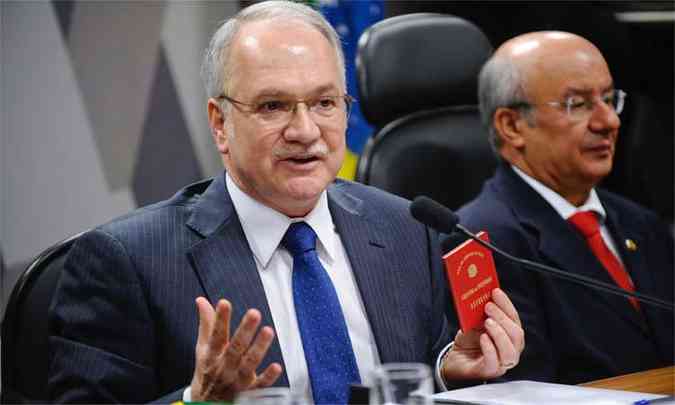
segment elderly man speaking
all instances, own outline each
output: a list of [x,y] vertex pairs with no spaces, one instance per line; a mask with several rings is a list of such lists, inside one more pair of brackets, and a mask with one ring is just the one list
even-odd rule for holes
[[436,234],[409,216],[409,202],[371,187],[335,179],[345,153],[345,131],[351,97],[345,92],[344,62],[338,37],[319,13],[304,5],[288,2],[262,2],[246,8],[215,31],[204,62],[209,124],[226,171],[213,179],[188,186],[169,199],[110,222],[82,236],[71,251],[51,310],[51,344],[50,392],[55,401],[97,403],[189,400],[194,401],[229,401],[240,391],[273,385],[287,386],[320,404],[345,404],[351,383],[369,384],[371,372],[380,362],[421,362],[437,366],[439,385],[454,379],[487,379],[500,376],[517,364],[525,342],[516,310],[502,290],[493,290],[483,330],[453,336],[443,312],[450,306]]

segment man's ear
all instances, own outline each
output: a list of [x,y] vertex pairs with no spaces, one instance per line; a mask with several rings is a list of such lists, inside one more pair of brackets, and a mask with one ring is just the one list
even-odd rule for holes
[[214,141],[220,154],[225,154],[228,150],[228,138],[225,129],[225,118],[226,118],[220,105],[214,98],[210,98],[207,105],[209,124]]
[[497,134],[501,139],[503,144],[507,144],[516,149],[521,149],[524,145],[523,133],[526,126],[529,127],[526,117],[518,110],[510,108],[500,107],[495,112],[493,120],[493,124],[496,130]]

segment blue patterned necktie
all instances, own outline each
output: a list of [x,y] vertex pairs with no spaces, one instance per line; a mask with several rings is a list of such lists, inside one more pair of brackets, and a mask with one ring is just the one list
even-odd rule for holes
[[282,240],[282,245],[293,255],[293,273],[292,278],[294,303],[298,325],[301,336],[315,404],[347,404],[350,384],[360,382],[359,373],[345,321],[337,295],[329,276],[321,264],[316,251],[316,234],[306,222],[298,222],[290,225]]

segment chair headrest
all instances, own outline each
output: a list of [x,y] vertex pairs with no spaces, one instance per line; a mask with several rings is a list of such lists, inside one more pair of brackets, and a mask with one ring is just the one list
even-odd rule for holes
[[359,103],[366,119],[378,128],[397,118],[416,111],[447,106],[477,104],[477,79],[481,68],[492,52],[492,46],[483,32],[469,21],[453,16],[434,13],[417,13],[398,16],[383,20],[369,28],[359,39],[356,64],[359,79]]

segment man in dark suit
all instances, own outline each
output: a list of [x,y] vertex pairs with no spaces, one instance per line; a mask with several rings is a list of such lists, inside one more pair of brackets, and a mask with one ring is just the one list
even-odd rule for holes
[[[344,64],[337,35],[320,14],[303,5],[287,2],[265,2],[244,9],[215,32],[204,61],[210,128],[227,172],[212,179],[186,187],[170,199],[121,217],[82,236],[70,252],[50,313],[50,393],[55,401],[99,403],[189,400],[230,401],[239,391],[273,385],[287,386],[319,403],[346,403],[349,383],[369,383],[371,371],[382,362],[421,362],[436,366],[439,385],[453,379],[485,379],[497,377],[516,365],[525,342],[517,313],[504,293],[496,289],[486,309],[488,317],[483,330],[452,336],[443,313],[450,306],[435,233],[413,220],[408,211],[408,202],[379,190],[335,179],[345,153],[345,131],[350,98],[345,92]],[[230,322],[238,326],[231,335]]]
[[[509,253],[631,290],[654,295],[673,302],[673,239],[666,227],[658,221],[656,215],[623,198],[595,187],[611,171],[625,93],[616,89],[604,58],[596,47],[582,37],[562,32],[535,32],[511,39],[501,46],[483,68],[478,82],[481,112],[501,161],[494,177],[487,181],[478,197],[459,210],[460,221],[473,231],[486,230],[494,243]],[[596,291],[526,270],[497,258],[497,264],[501,285],[514,301],[523,322],[527,344],[520,363],[506,378],[513,379],[523,378],[571,384],[673,364],[673,314],[633,300]]]

